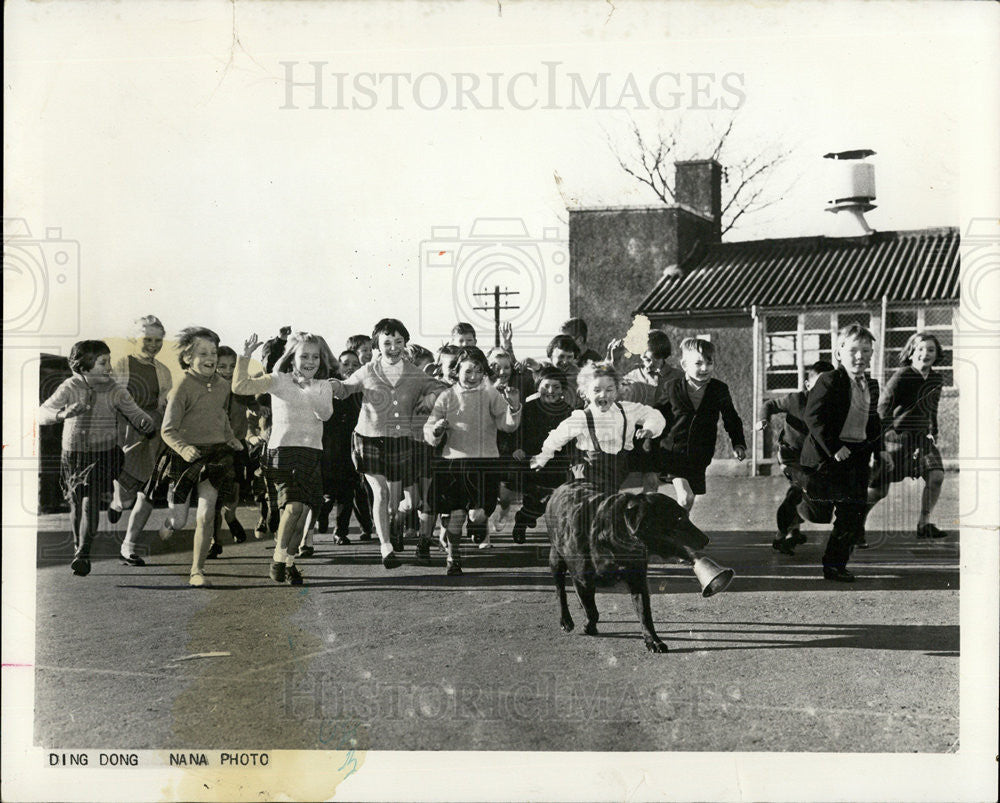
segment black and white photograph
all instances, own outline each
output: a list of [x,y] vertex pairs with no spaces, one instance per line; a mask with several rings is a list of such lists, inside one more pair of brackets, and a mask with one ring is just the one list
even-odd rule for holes
[[991,801],[997,798],[1000,553],[1000,6],[982,2],[489,1],[13,0],[4,5],[2,798],[13,801],[366,800]]

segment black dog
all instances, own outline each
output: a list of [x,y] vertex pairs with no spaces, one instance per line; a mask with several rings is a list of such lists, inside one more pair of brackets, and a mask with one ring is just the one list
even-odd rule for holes
[[599,616],[595,603],[595,587],[621,580],[628,586],[641,624],[647,650],[654,652],[667,652],[667,646],[656,634],[652,618],[647,577],[648,553],[653,552],[668,560],[690,563],[710,539],[691,523],[685,510],[671,498],[659,493],[635,494],[617,493],[610,495],[600,492],[595,485],[581,481],[572,481],[557,488],[548,502],[545,515],[551,545],[549,563],[556,584],[562,629],[568,633],[575,627],[567,605],[566,572],[570,571],[575,589],[587,615],[584,634],[596,635]]

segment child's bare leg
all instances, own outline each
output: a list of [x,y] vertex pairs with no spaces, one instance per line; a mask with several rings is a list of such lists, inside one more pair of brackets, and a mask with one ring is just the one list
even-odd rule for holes
[[[384,557],[392,553],[393,549],[390,541],[389,522],[389,513],[391,501],[390,484],[384,475],[374,475],[364,474],[373,492],[373,520],[376,534],[380,542],[381,555]],[[399,483],[394,483],[398,487]]]
[[136,552],[137,541],[147,523],[153,508],[153,504],[144,493],[139,492],[134,506],[129,517],[124,540],[121,549],[121,554],[126,557]]
[[305,521],[306,506],[300,502],[289,502],[284,507],[279,521],[275,552],[275,562],[288,562],[289,558],[297,552],[303,536],[303,528]]
[[939,499],[941,493],[944,477],[944,472],[939,470],[933,470],[927,474],[922,494],[921,509],[918,521],[918,526],[923,526],[927,524],[931,514]]
[[[190,495],[183,500],[179,502],[168,503],[168,513],[164,521],[163,528],[173,531],[183,529],[187,522],[191,501]],[[201,482],[196,491],[200,497],[200,489],[204,481]]]
[[460,544],[462,531],[466,518],[466,511],[462,510],[454,510],[450,513],[446,531],[446,539],[447,561],[449,565],[461,565],[461,557]]
[[672,483],[676,493],[678,503],[689,513],[692,509],[695,499],[695,495],[688,481],[682,477],[675,477]]
[[[206,479],[198,483],[197,492],[198,497],[193,546],[191,575],[202,574],[214,531],[215,509],[218,493],[216,488]],[[185,520],[187,511],[187,506],[185,506]]]

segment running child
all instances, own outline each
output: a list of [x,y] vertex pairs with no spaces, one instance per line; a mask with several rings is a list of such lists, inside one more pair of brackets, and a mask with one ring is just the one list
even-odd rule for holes
[[[231,390],[228,406],[228,414],[235,438],[242,443],[243,448],[234,454],[234,467],[236,475],[235,492],[233,498],[225,502],[221,499],[217,501],[217,511],[212,539],[208,554],[209,559],[217,558],[223,551],[219,535],[222,521],[226,522],[235,543],[244,543],[247,537],[244,529],[236,516],[243,488],[248,484],[251,471],[246,439],[249,425],[248,414],[250,409],[257,406],[253,396],[236,395]],[[217,373],[224,380],[229,382],[231,387],[237,361],[237,353],[230,346],[220,346],[218,352]]]
[[[462,575],[460,541],[467,515],[471,523],[484,523],[496,504],[499,474],[487,461],[498,459],[497,430],[512,432],[520,423],[521,405],[517,391],[509,387],[503,396],[486,378],[489,370],[485,355],[478,347],[470,346],[460,350],[455,368],[455,383],[438,396],[424,428],[426,442],[436,447],[448,433],[442,453],[447,469],[436,474],[432,484],[434,510],[450,514],[446,531],[447,545],[447,575]],[[423,542],[424,555],[429,558],[429,544]]]
[[469,323],[465,322],[458,322],[452,329],[449,344],[458,348],[473,347],[477,346],[477,336],[475,328]]
[[[874,349],[874,335],[860,324],[851,324],[838,332],[835,354],[840,367],[818,377],[809,392],[803,419],[808,430],[799,459],[805,476],[804,498],[798,509],[805,519],[817,523],[834,522],[822,560],[824,579],[841,582],[854,582],[855,577],[846,567],[855,544],[863,536],[870,458],[882,448],[882,433],[878,410],[879,387],[877,382],[866,375]],[[892,454],[883,455],[886,471],[892,471]]]
[[204,575],[204,566],[213,535],[217,500],[230,503],[235,491],[234,452],[242,448],[242,443],[235,438],[229,419],[230,383],[216,374],[219,340],[217,333],[203,327],[187,327],[178,336],[179,363],[186,373],[169,397],[162,429],[162,438],[168,448],[161,456],[157,474],[170,480],[171,486],[168,495],[169,512],[160,531],[161,538],[165,540],[186,524],[192,497],[198,500],[189,585],[208,588],[211,584]]
[[917,332],[909,338],[899,355],[900,367],[888,381],[878,409],[883,428],[886,454],[890,456],[890,461],[878,460],[868,490],[868,511],[886,496],[892,483],[900,482],[907,477],[923,479],[924,484],[916,533],[918,539],[947,537],[945,533],[929,521],[940,495],[944,477],[943,463],[937,446],[938,426],[937,414],[943,385],[942,376],[932,369],[942,356],[940,341],[930,332]]
[[603,492],[610,494],[618,491],[629,474],[629,455],[637,441],[658,437],[666,426],[663,416],[653,407],[619,399],[620,376],[612,364],[604,362],[587,364],[579,373],[579,389],[587,404],[584,409],[576,409],[546,437],[538,454],[530,458],[531,469],[544,468],[564,446],[574,441],[582,459],[573,469],[575,476],[593,483]]
[[705,473],[714,456],[719,416],[731,441],[734,457],[740,462],[746,457],[746,443],[742,421],[734,407],[728,386],[712,376],[715,368],[715,347],[709,340],[688,337],[680,343],[682,377],[675,377],[664,388],[665,401],[659,406],[667,422],[666,432],[660,444],[661,471],[671,476],[678,501],[689,513],[697,496],[706,493]]
[[111,491],[113,480],[121,473],[123,462],[122,450],[118,446],[117,417],[120,413],[139,433],[150,434],[156,430],[152,417],[138,406],[127,390],[112,377],[110,349],[102,340],[84,340],[73,344],[68,361],[74,375],[62,382],[56,390],[40,407],[38,421],[40,425],[63,423],[60,468],[60,484],[70,508],[70,520],[74,541],[74,556],[70,567],[76,576],[86,576],[90,571],[90,550],[98,528],[101,496]]
[[834,366],[826,361],[817,361],[806,368],[805,390],[766,400],[762,406],[756,429],[763,431],[767,428],[773,415],[783,413],[785,417],[783,426],[778,438],[778,459],[784,474],[790,483],[784,499],[777,509],[777,538],[771,543],[774,549],[788,555],[793,555],[795,546],[806,542],[806,537],[799,529],[802,520],[797,511],[797,507],[802,501],[802,486],[803,482],[800,461],[801,450],[808,431],[804,421],[804,413],[808,392],[820,374],[834,370]]
[[349,350],[355,352],[362,365],[366,364],[371,361],[373,355],[372,340],[369,336],[362,334],[358,334],[348,338],[345,345],[345,350]]
[[371,339],[377,344],[378,355],[345,380],[330,379],[336,399],[344,399],[354,393],[362,392],[362,406],[352,443],[355,464],[365,476],[373,492],[373,508],[375,528],[379,539],[383,566],[387,569],[397,568],[401,563],[390,541],[390,511],[398,510],[403,484],[410,481],[413,457],[412,415],[432,408],[438,384],[435,380],[403,358],[403,351],[409,339],[409,332],[398,319],[386,318],[376,322]]
[[275,548],[269,572],[273,582],[301,585],[304,578],[294,562],[310,511],[317,512],[322,502],[321,464],[323,424],[333,413],[332,390],[328,380],[335,362],[324,339],[311,333],[298,332],[289,336],[285,352],[275,365],[275,371],[258,378],[249,378],[249,361],[253,351],[261,344],[255,333],[245,342],[242,356],[238,359],[233,384],[234,391],[243,394],[267,393],[271,394],[272,428],[268,443],[267,472],[271,474],[277,487],[280,516]]
[[[552,366],[543,366],[538,372],[538,391],[526,399],[520,427],[508,436],[501,435],[501,450],[504,440],[508,442],[507,450],[516,461],[526,462],[533,455],[540,453],[545,440],[552,431],[571,415],[573,409],[565,400],[565,373]],[[564,465],[551,465],[536,471],[521,474],[522,496],[522,505],[515,515],[512,538],[515,544],[525,543],[527,529],[535,527],[544,510],[552,491],[568,479],[568,463]],[[561,462],[562,453],[556,456],[556,462]]]

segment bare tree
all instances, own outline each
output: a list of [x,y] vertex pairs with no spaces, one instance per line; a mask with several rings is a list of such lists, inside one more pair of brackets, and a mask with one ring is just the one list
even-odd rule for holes
[[679,118],[668,131],[661,125],[654,139],[644,136],[635,120],[629,119],[630,133],[623,146],[608,135],[608,145],[623,171],[651,189],[660,200],[669,204],[675,201],[673,181],[674,162],[690,159],[714,159],[722,165],[722,197],[721,234],[725,234],[744,216],[758,212],[780,201],[782,194],[767,183],[767,176],[786,160],[792,151],[772,143],[747,155],[733,156],[740,144],[735,135],[736,117],[732,116],[721,124],[713,124],[705,137],[699,137],[700,143],[692,148],[686,141],[692,137],[684,135],[685,121]]

